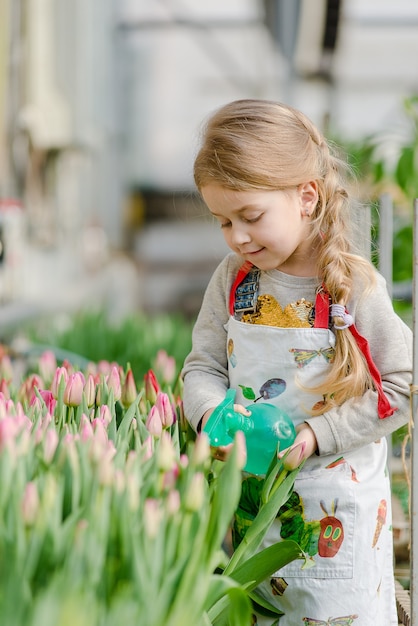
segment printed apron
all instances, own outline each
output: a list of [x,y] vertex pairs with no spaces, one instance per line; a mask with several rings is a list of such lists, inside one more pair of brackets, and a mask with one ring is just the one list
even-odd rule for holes
[[[279,626],[350,626],[397,626],[393,570],[393,552],[391,518],[391,493],[386,464],[387,456],[386,440],[382,439],[355,451],[321,457],[314,455],[306,461],[296,480],[292,496],[280,510],[260,549],[287,538],[295,540],[309,558],[310,567],[302,569],[304,561],[296,560],[277,572],[259,587],[260,594],[285,613],[279,620]],[[236,390],[236,402],[249,407],[249,396],[274,404],[286,411],[296,425],[304,421],[308,410],[321,399],[300,388],[317,386],[328,370],[336,336],[327,328],[282,328],[241,322],[231,316],[227,325],[230,387]],[[243,533],[257,511],[257,486],[261,478],[244,473],[241,502],[236,516],[234,532],[236,537]],[[257,625],[275,624],[273,619],[259,616]]]

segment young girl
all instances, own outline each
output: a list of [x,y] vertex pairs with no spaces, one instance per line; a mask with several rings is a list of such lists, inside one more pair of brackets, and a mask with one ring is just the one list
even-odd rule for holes
[[[394,312],[384,281],[369,261],[354,253],[349,237],[348,220],[350,207],[344,175],[344,165],[314,125],[301,112],[283,104],[258,100],[241,100],[225,105],[209,119],[193,169],[196,185],[232,251],[219,265],[208,285],[193,334],[193,346],[184,366],[184,405],[187,418],[197,431],[203,428],[214,408],[224,399],[228,387],[236,390],[236,409],[246,415],[250,398],[276,404],[292,418],[299,431],[286,463],[293,468],[305,460],[289,501],[281,509],[262,547],[288,537],[297,541],[309,557],[311,567],[301,570],[301,561],[292,562],[264,583],[259,591],[284,612],[279,626],[316,625],[397,626],[394,590],[390,486],[386,467],[387,449],[385,437],[408,422],[412,359],[411,332]],[[236,534],[245,531],[246,518],[256,513],[242,501],[235,525]],[[217,448],[217,458],[225,458],[226,448]]]

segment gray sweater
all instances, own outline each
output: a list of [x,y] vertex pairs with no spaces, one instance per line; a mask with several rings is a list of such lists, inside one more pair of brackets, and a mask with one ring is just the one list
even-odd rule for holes
[[[377,274],[376,284],[372,291],[365,294],[361,284],[355,285],[353,296],[347,306],[348,311],[354,318],[357,329],[369,342],[372,357],[381,375],[383,389],[393,407],[398,407],[393,415],[384,419],[379,419],[377,413],[377,393],[371,390],[366,392],[362,397],[355,397],[319,416],[305,419],[316,434],[319,455],[339,453],[361,447],[393,432],[408,422],[410,414],[410,385],[412,381],[412,331],[395,313],[382,276]],[[215,271],[206,290],[201,309],[194,328],[192,349],[185,362],[182,374],[184,379],[184,408],[186,417],[195,430],[205,411],[218,405],[224,398],[229,385],[225,326],[229,317],[229,293],[242,261],[236,254],[229,253]],[[273,295],[283,308],[289,303],[302,299],[314,301],[318,282],[316,278],[291,276],[277,270],[262,271],[260,277],[259,292]]]

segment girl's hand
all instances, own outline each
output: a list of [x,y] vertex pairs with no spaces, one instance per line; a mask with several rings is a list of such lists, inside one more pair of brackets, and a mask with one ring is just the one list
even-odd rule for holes
[[[231,451],[233,443],[225,446],[211,446],[211,451],[212,457],[218,460],[225,461]],[[242,405],[238,404],[234,404],[234,411],[242,414],[248,416],[252,413]],[[201,423],[201,431],[202,431],[214,409],[210,409],[204,413]]]
[[286,455],[283,463],[286,470],[292,470],[299,466],[302,462],[316,452],[317,448],[317,441],[314,432],[308,424],[304,423],[296,427],[298,432],[294,442],[291,446],[279,452],[278,458],[282,458]]

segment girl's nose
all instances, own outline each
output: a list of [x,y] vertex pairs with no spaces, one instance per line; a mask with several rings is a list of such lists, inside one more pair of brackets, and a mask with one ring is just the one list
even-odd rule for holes
[[249,234],[246,230],[246,229],[239,226],[234,226],[231,230],[231,241],[234,245],[238,246],[247,243],[251,240],[251,238]]

